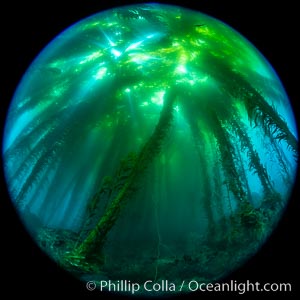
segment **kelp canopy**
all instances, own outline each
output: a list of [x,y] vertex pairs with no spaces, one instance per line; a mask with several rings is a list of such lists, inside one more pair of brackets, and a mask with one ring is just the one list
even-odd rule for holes
[[167,279],[172,275],[172,280],[193,278],[211,281],[226,275],[256,251],[275,226],[290,194],[295,178],[297,155],[297,136],[293,115],[285,92],[272,68],[253,46],[236,32],[221,22],[200,13],[173,6],[145,4],[106,11],[79,22],[57,37],[37,58],[27,71],[16,92],[9,111],[5,131],[3,152],[6,178],[11,197],[24,222],[38,243],[62,266],[84,278],[91,272],[100,278],[129,279],[137,281]]

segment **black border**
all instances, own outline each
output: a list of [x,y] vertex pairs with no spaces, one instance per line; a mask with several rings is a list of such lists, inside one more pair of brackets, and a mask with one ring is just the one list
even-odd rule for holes
[[[101,1],[86,0],[79,3],[61,0],[60,2],[53,1],[47,2],[26,1],[22,3],[7,2],[1,13],[6,18],[2,21],[1,69],[2,77],[0,88],[1,110],[1,128],[3,128],[6,112],[15,89],[22,76],[36,55],[59,33],[75,22],[99,11],[124,4],[139,3],[143,1],[110,1],[105,4]],[[297,65],[296,44],[299,33],[297,29],[297,9],[294,1],[273,1],[272,5],[262,5],[261,1],[225,1],[201,0],[196,3],[176,0],[174,1],[154,1],[164,3],[175,4],[198,10],[221,20],[234,28],[251,41],[263,54],[267,58],[278,74],[289,96],[298,121],[299,115],[296,104],[298,91],[296,78],[298,74]],[[7,292],[12,296],[22,295],[41,298],[46,295],[58,296],[62,294],[70,297],[104,297],[98,292],[88,292],[83,285],[59,268],[41,252],[24,229],[17,216],[10,202],[4,183],[3,173],[1,172],[1,225],[1,256],[2,268],[1,293]],[[271,237],[258,253],[241,268],[231,275],[231,279],[244,281],[248,279],[253,281],[268,282],[291,282],[293,286],[293,293],[275,294],[285,297],[296,295],[299,291],[299,278],[297,266],[299,262],[297,240],[297,233],[299,205],[298,179],[290,202],[277,228]],[[211,294],[196,295],[201,298],[212,296]],[[197,296],[193,294],[186,298],[191,298]],[[213,295],[225,297],[227,294]],[[269,296],[264,293],[257,296]],[[107,298],[116,295],[106,295]],[[249,296],[253,298],[252,292]]]

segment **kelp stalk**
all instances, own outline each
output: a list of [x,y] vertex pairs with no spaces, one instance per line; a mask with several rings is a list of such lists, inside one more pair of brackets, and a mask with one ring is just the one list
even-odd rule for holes
[[173,106],[176,96],[174,91],[170,91],[165,95],[163,108],[158,122],[153,133],[143,147],[137,156],[135,163],[130,175],[119,191],[111,201],[106,210],[94,229],[92,229],[85,239],[74,252],[75,256],[80,257],[91,258],[94,254],[100,253],[106,240],[107,235],[116,222],[123,207],[134,194],[137,188],[137,183],[143,175],[148,166],[152,163],[153,159],[159,154],[165,137],[170,129],[173,117]]

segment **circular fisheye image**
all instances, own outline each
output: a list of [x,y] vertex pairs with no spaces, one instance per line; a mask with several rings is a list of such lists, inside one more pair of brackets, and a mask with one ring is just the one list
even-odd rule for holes
[[287,95],[273,68],[254,46],[231,27],[214,18],[196,11],[177,6],[151,3],[112,8],[82,20],[63,31],[37,56],[24,75],[16,90],[7,113],[2,150],[5,178],[11,200],[25,227],[39,247],[62,268],[87,284],[87,289],[97,288],[119,292],[127,291],[134,295],[168,295],[191,291],[190,282],[210,283],[220,280],[242,265],[259,250],[276,226],[288,202],[295,182],[298,152],[298,139],[294,115]]

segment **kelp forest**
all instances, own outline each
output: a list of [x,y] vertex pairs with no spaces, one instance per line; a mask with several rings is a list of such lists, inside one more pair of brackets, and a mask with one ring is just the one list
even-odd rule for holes
[[298,141],[293,114],[286,94],[275,72],[262,55],[244,38],[228,26],[206,15],[178,7],[154,4],[117,8],[100,13],[75,24],[51,42],[36,59],[25,74],[17,90],[8,113],[3,146],[6,179],[12,200],[30,234],[39,246],[59,265],[82,280],[97,279],[144,281],[199,279],[206,283],[225,277],[255,253],[274,229],[286,205],[294,185],[298,154]]

